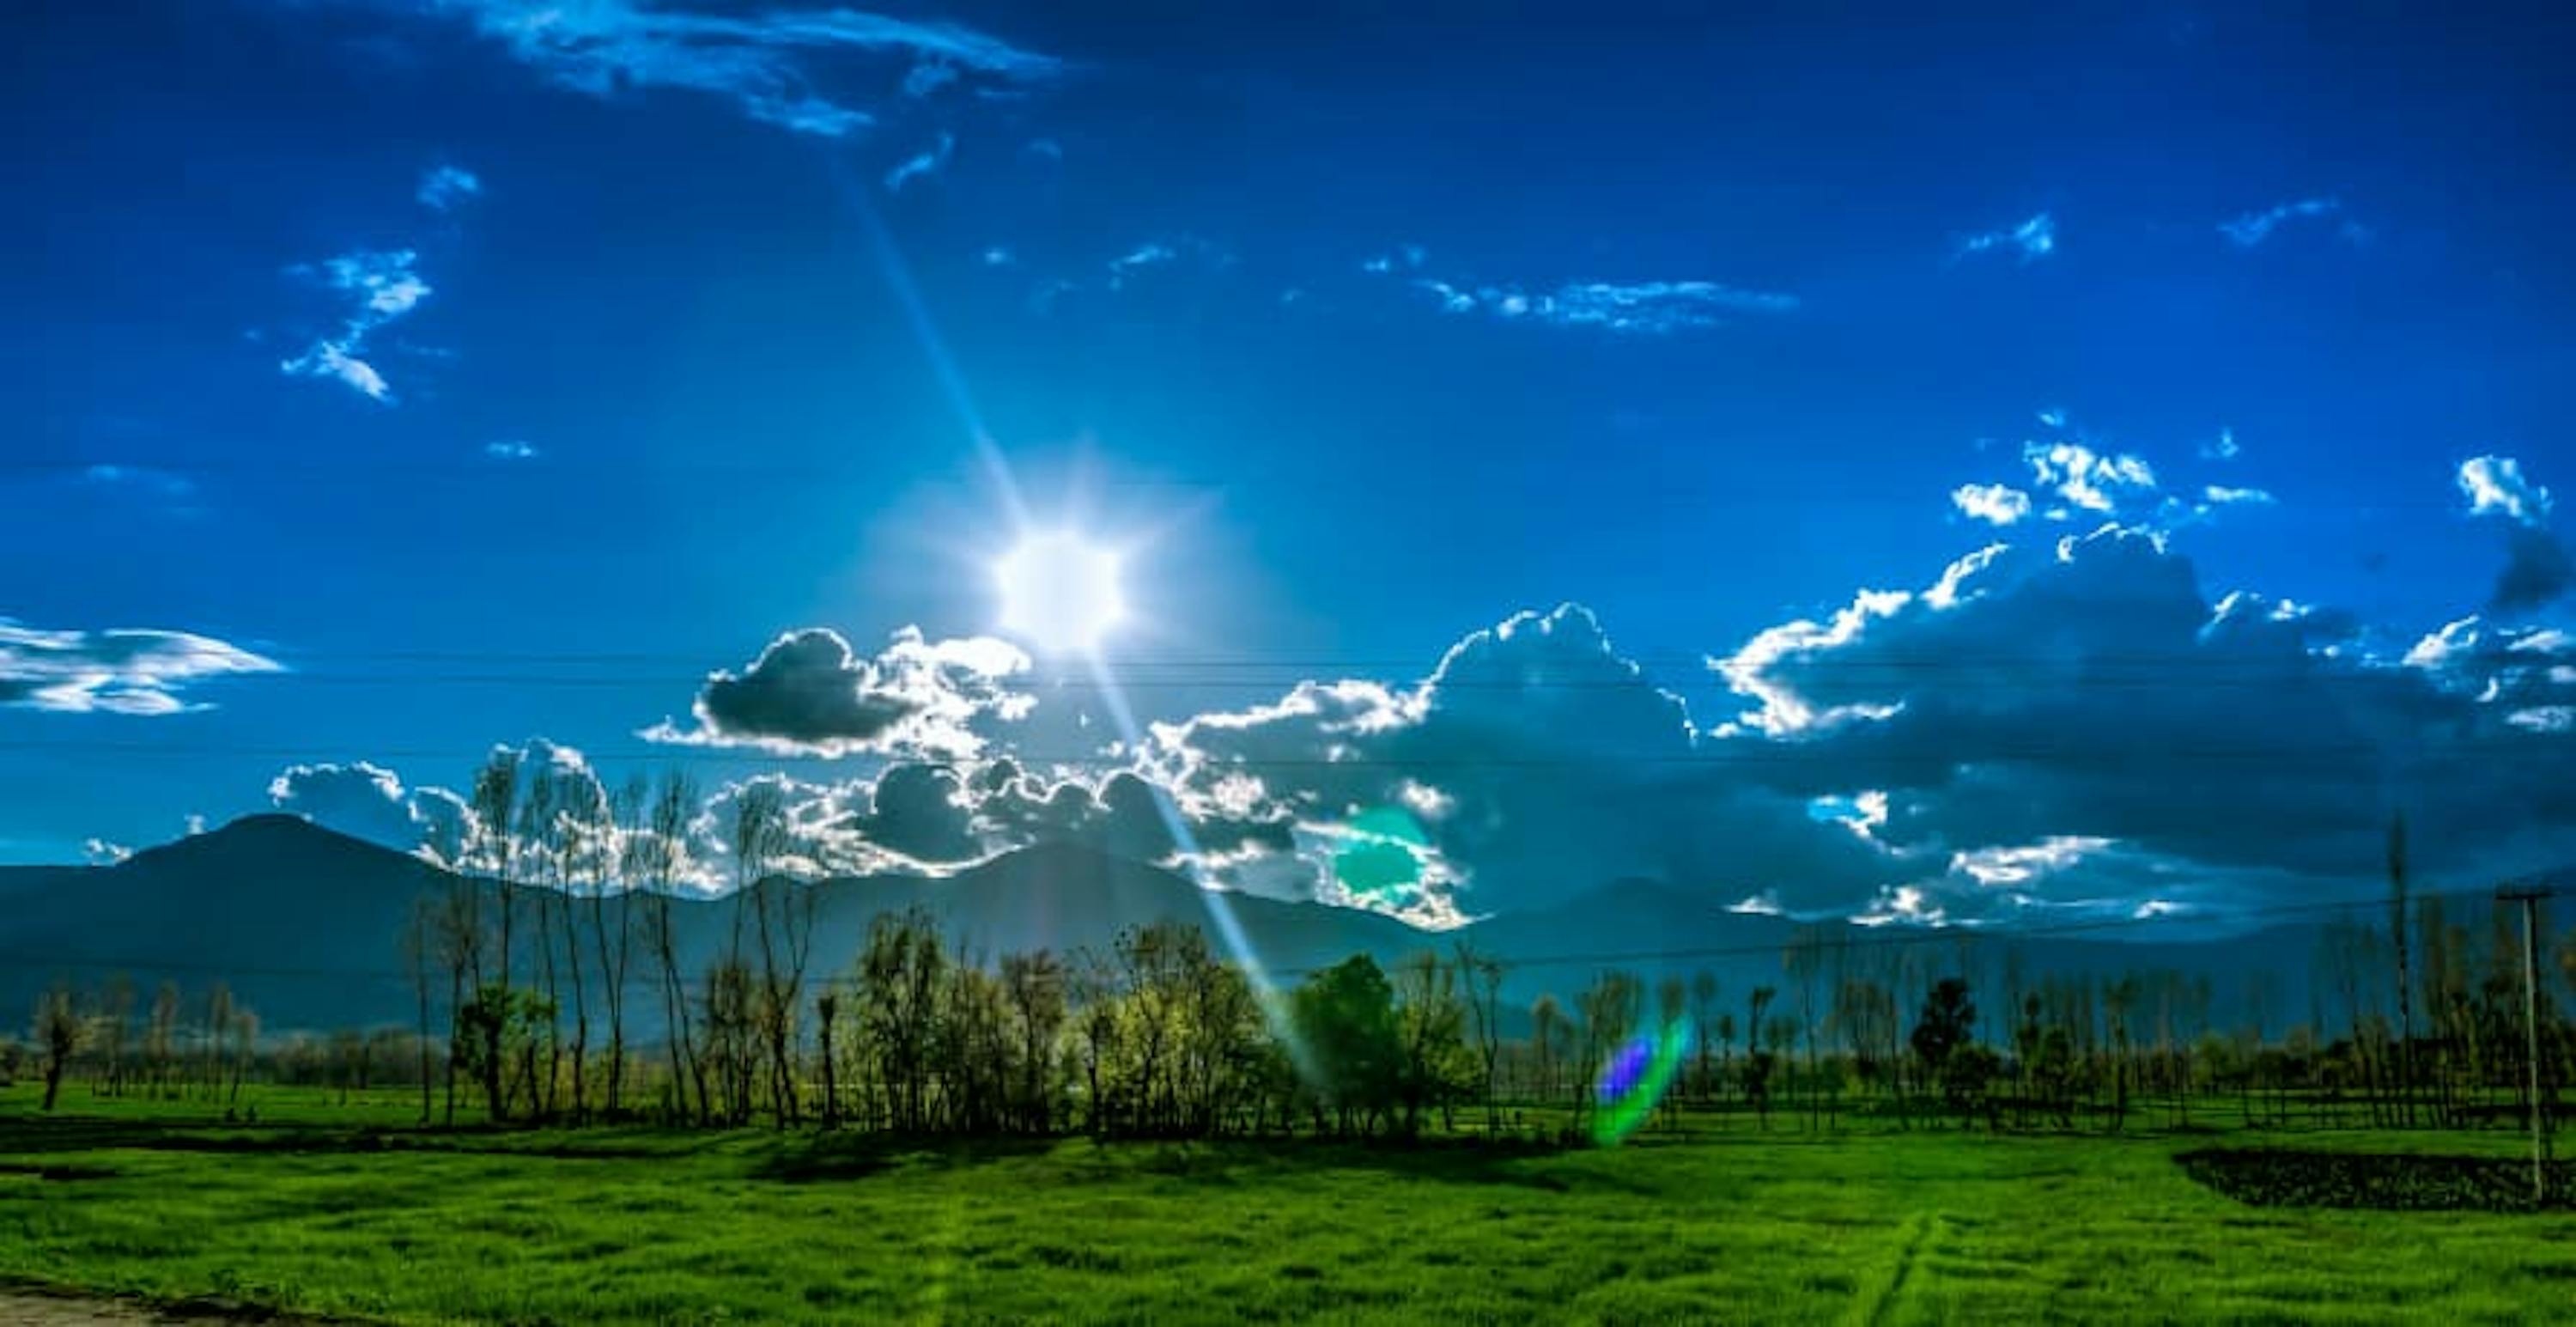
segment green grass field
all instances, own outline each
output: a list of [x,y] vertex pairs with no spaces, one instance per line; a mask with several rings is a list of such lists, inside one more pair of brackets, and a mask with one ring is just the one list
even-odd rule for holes
[[[1759,1135],[1744,1121],[1606,1150],[1063,1143],[913,1150],[807,1135],[610,1130],[448,1134],[354,1128],[352,1119],[409,1120],[399,1098],[356,1109],[265,1093],[259,1127],[186,1120],[187,1106],[103,1103],[76,1091],[61,1118],[40,1119],[25,1088],[0,1092],[0,1281],[166,1301],[211,1297],[314,1315],[398,1321],[1282,1321],[1921,1322],[1974,1320],[2545,1321],[2576,1316],[2576,1216],[2249,1208],[2193,1183],[2171,1158],[2213,1137],[2024,1137],[1946,1132]],[[2516,1154],[2511,1134],[2399,1139],[2344,1133],[2295,1136],[2299,1144]]]

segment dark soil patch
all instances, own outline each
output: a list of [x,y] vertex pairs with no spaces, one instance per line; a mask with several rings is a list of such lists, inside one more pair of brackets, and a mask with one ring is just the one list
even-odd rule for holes
[[[2529,1161],[2459,1156],[2320,1152],[2268,1149],[2205,1149],[2179,1154],[2175,1159],[2191,1178],[2225,1195],[2251,1205],[2427,1211],[2473,1210],[2507,1212],[2536,1210]],[[2549,1173],[2550,1209],[2576,1208],[2576,1163],[2556,1162]]]

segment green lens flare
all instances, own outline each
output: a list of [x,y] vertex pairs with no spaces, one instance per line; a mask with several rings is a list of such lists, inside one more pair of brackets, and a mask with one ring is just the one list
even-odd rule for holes
[[1622,1053],[1615,1053],[1604,1069],[1593,1124],[1594,1139],[1602,1146],[1615,1146],[1643,1125],[1672,1083],[1691,1048],[1693,1032],[1687,1018],[1670,1022],[1658,1037],[1651,1039],[1651,1056],[1640,1069],[1635,1062],[1649,1040],[1641,1037]]
[[1418,886],[1422,873],[1422,852],[1430,846],[1428,837],[1410,813],[1396,806],[1373,806],[1358,813],[1341,829],[1340,843],[1333,855],[1334,878],[1353,897],[1388,898],[1408,895]]

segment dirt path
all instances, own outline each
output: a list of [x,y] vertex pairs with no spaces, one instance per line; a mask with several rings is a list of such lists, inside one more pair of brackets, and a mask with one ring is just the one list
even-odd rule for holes
[[282,1321],[271,1316],[232,1314],[219,1310],[168,1312],[124,1300],[78,1297],[0,1290],[0,1327],[218,1327],[257,1322],[273,1324]]

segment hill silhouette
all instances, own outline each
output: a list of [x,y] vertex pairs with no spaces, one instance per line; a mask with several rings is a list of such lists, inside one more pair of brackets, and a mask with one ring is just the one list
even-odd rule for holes
[[[163,978],[177,980],[192,1002],[220,979],[273,1030],[409,1023],[415,1008],[403,937],[416,902],[462,883],[497,894],[499,884],[458,878],[427,863],[284,815],[263,814],[146,851],[112,867],[0,867],[0,1008],[24,1010],[42,987],[63,976],[92,989],[120,972],[137,982],[139,1008]],[[1712,897],[1653,880],[1615,880],[1554,908],[1491,916],[1452,933],[1424,932],[1373,912],[1237,894],[1211,896],[1179,873],[1065,842],[1017,850],[942,879],[883,874],[806,883],[772,877],[758,890],[814,890],[816,929],[810,977],[846,972],[874,915],[921,905],[963,951],[989,961],[1005,952],[1108,947],[1121,929],[1165,920],[1198,924],[1223,944],[1212,909],[1222,905],[1262,966],[1283,981],[1363,952],[1385,963],[1462,939],[1513,964],[1505,989],[1508,1022],[1518,1026],[1541,991],[1568,999],[1600,972],[1616,966],[1654,981],[1707,969],[1719,978],[1723,1007],[1739,1012],[1752,986],[1774,985],[1791,1004],[1780,956],[1799,928],[1787,918],[1731,911]],[[2021,943],[2028,972],[2104,977],[2129,969],[2211,977],[2218,1026],[2242,1015],[2257,973],[2270,983],[2275,1024],[2304,996],[2316,930],[2301,925],[2220,939],[2160,943],[2038,936]],[[675,899],[674,928],[684,970],[693,981],[724,948],[748,895]],[[1993,986],[2010,935],[1981,938],[1977,955],[1962,956],[1957,932],[1908,937],[1936,968],[1982,965],[1981,1003],[1997,1018],[2006,1002]],[[636,1036],[657,1036],[658,1000],[631,1000]],[[1864,953],[1888,943],[1892,934],[1853,926],[1837,928]],[[637,982],[653,971],[638,949]]]

